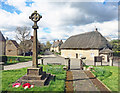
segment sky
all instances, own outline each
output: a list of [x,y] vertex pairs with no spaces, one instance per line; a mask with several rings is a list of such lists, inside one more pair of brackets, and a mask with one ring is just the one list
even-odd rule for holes
[[[36,10],[42,17],[38,23],[39,29],[37,30],[38,34],[38,39],[41,43],[45,43],[46,41],[50,41],[51,43],[55,40],[62,40],[64,41],[70,37],[70,36],[87,32],[94,31],[97,26],[99,32],[104,36],[110,39],[117,39],[118,37],[118,1],[120,0],[43,0],[1,0],[0,3],[0,30],[3,34],[4,36],[9,38],[10,39],[16,40],[15,35],[16,37],[16,28],[25,26],[30,27],[31,35],[33,35],[33,28],[32,30],[33,23],[29,18],[30,15]],[[17,42],[19,42],[18,39]]]

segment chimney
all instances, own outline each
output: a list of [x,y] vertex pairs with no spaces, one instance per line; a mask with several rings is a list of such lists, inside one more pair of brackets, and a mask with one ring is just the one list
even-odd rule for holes
[[97,27],[96,29],[95,27],[95,31],[98,31]]
[[31,36],[31,40],[33,40],[33,36]]

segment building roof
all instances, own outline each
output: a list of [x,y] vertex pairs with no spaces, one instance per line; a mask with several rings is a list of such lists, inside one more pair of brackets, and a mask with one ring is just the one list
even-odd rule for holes
[[85,49],[89,48],[94,49],[94,48],[97,49],[101,49],[106,47],[111,48],[112,48],[112,47],[106,39],[106,38],[101,35],[98,31],[91,31],[93,32],[89,32],[85,33],[72,36],[68,38],[65,42],[65,44],[64,42],[61,46],[61,49],[74,48],[72,49],[76,48],[80,48]]
[[2,33],[1,32],[0,30],[0,41],[6,41]]
[[99,52],[102,53],[113,53],[113,51],[112,50],[108,48],[104,48],[104,49]]
[[19,48],[20,47],[18,43],[14,40],[9,40],[17,47],[15,48]]
[[60,41],[58,40],[56,41],[54,41],[51,47],[58,47],[59,46],[60,47],[63,43],[61,39]]

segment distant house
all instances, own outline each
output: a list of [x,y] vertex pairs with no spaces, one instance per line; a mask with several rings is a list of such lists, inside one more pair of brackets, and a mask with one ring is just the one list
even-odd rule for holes
[[[94,56],[100,56],[100,55],[104,57],[103,61],[104,59],[106,62],[111,55],[112,57],[112,47],[108,41],[107,42],[106,38],[101,35],[97,30],[96,28],[96,31],[89,32],[85,33],[72,36],[67,39],[61,46],[61,56],[64,57],[77,58],[86,57],[87,60],[92,60],[92,61],[94,60]],[[106,50],[107,52],[107,53],[105,52]]]
[[0,30],[0,55],[5,55],[6,53],[5,54],[6,48],[6,41],[2,33],[1,32]]
[[[28,52],[33,52],[33,36],[30,36],[32,37],[28,40],[24,40],[26,41],[20,43],[20,47],[23,49],[24,47],[25,49],[26,54]],[[40,49],[40,43],[38,41],[38,43],[37,47],[39,52]]]
[[50,51],[58,52],[59,54],[60,50],[60,46],[64,43],[63,42],[62,40],[57,40],[56,42],[55,40],[51,46]]
[[20,47],[18,43],[14,40],[7,40],[6,43],[6,55],[9,56],[17,56],[21,55],[22,52]]

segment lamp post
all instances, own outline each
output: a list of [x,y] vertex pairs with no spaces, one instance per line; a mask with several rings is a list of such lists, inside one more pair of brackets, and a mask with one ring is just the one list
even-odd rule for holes
[[37,68],[38,66],[38,60],[37,55],[38,57],[37,50],[37,29],[40,27],[37,26],[37,22],[43,17],[36,12],[38,11],[34,11],[34,13],[30,14],[32,15],[28,17],[34,22],[34,25],[31,27],[34,29],[33,36],[33,59],[32,66],[33,68]]

